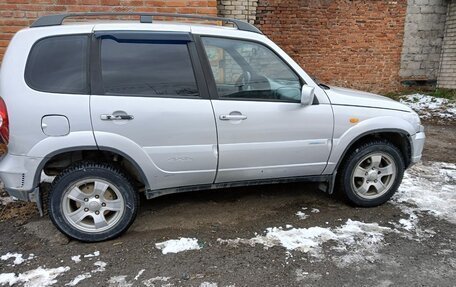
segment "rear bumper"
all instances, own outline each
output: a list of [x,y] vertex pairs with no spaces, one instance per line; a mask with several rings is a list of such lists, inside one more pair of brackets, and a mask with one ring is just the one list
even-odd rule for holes
[[411,162],[412,164],[416,163],[421,160],[422,154],[423,149],[425,141],[425,133],[423,132],[419,132],[412,136],[412,145],[411,158]]
[[37,184],[35,178],[37,174],[37,170],[42,159],[33,157],[10,155],[12,154],[5,154],[0,160],[0,178],[4,184],[6,190],[8,194],[20,200],[29,201],[33,199],[33,193]]

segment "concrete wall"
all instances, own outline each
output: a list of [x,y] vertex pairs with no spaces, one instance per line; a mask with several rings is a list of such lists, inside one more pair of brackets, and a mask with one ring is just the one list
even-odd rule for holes
[[258,4],[258,0],[217,0],[218,15],[222,17],[233,18],[242,20],[247,21],[254,24],[256,17],[256,11]]
[[400,75],[403,80],[422,80],[434,82],[437,80],[440,62],[441,49],[444,35],[446,14],[448,5],[447,0],[408,0],[407,14],[405,22],[405,27],[401,63]]
[[456,0],[452,0],[449,4],[447,20],[446,21],[446,27],[442,52],[440,71],[438,79],[438,87],[443,88],[447,88],[456,89]]

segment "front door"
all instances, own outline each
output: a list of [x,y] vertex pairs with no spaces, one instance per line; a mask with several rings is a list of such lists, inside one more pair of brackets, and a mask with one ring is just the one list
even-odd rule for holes
[[201,40],[211,69],[216,89],[211,96],[218,130],[219,162],[216,182],[221,182],[315,175],[321,174],[325,167],[330,154],[333,120],[330,104],[320,104],[316,101],[313,105],[303,106],[300,102],[300,92],[303,82],[297,74],[275,53],[269,48],[261,44],[251,41],[202,36]]
[[191,185],[208,184],[214,182],[217,163],[217,142],[213,111],[210,100],[204,94],[205,84],[199,75],[201,70],[192,38],[189,33],[180,33],[112,31],[100,31],[95,33],[94,48],[94,58],[97,62],[92,72],[93,93],[90,103],[94,134],[99,148],[116,148],[128,155],[136,154],[150,182],[150,188],[157,189]]

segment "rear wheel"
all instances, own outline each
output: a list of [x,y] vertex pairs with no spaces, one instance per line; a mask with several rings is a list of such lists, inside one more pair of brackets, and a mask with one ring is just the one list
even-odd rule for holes
[[395,192],[401,183],[405,167],[401,153],[397,147],[386,141],[372,141],[358,147],[350,154],[343,164],[339,178],[339,186],[347,200],[351,203],[360,206],[368,207],[380,205],[388,201]]
[[94,242],[114,238],[125,232],[135,219],[138,207],[138,196],[127,176],[118,169],[108,164],[92,163],[85,162],[77,164],[65,170],[54,180],[49,197],[49,214],[51,219],[60,231],[72,238],[83,241]]

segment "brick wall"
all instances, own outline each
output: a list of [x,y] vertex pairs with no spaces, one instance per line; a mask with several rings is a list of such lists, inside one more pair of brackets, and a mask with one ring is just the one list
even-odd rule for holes
[[29,25],[40,15],[71,12],[154,12],[202,14],[217,15],[217,0],[0,0],[0,59],[1,59],[7,46],[9,41],[16,31]]
[[400,88],[400,78],[399,74],[407,4],[407,0],[388,1],[362,0],[258,0],[256,25],[287,52],[309,73],[327,83],[377,92],[391,91]]
[[441,50],[444,34],[445,22],[448,4],[446,0],[408,0],[408,6],[405,27],[401,66],[400,74],[403,80],[423,80],[432,82],[436,81],[439,69]]
[[449,4],[448,13],[446,24],[446,28],[444,41],[442,49],[442,53],[440,71],[438,79],[438,87],[443,88],[447,88],[456,89],[456,0],[451,0]]

